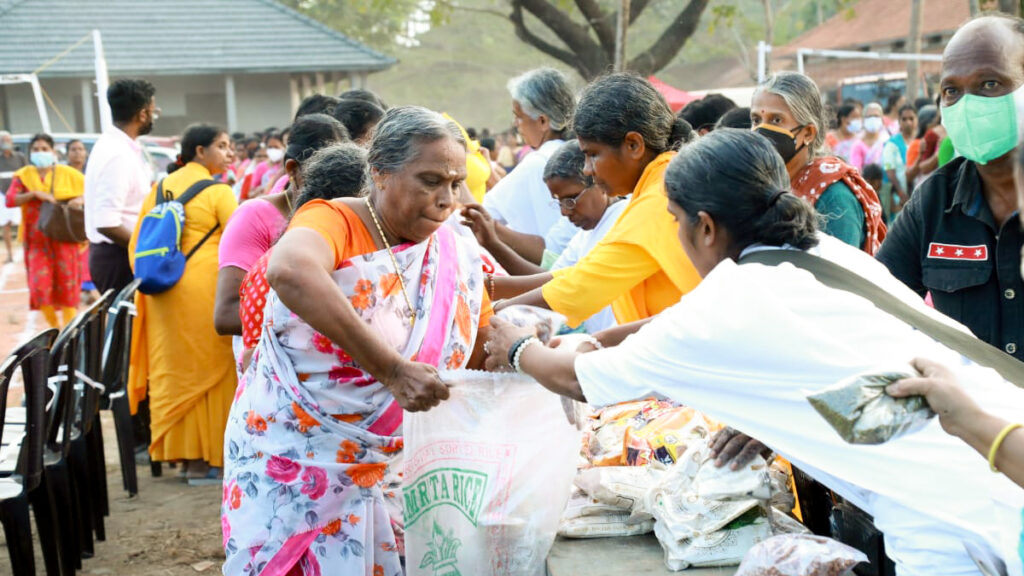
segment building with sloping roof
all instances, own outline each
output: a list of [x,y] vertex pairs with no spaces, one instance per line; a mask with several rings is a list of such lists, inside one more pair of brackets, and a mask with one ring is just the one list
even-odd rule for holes
[[[775,69],[795,69],[797,50],[802,49],[835,50],[892,53],[909,53],[909,34],[912,3],[908,0],[860,0],[847,11],[842,11],[818,26],[804,33],[785,46],[774,48],[772,57]],[[861,76],[906,73],[906,61],[863,60],[857,59],[842,60],[829,58],[812,57],[807,60],[805,70],[823,89],[831,91],[844,79]],[[954,33],[970,16],[968,3],[961,0],[927,0],[924,4],[921,53],[940,54]],[[921,62],[921,71],[930,82],[934,82],[941,71],[940,62]]]
[[[0,75],[37,72],[47,98],[53,131],[97,132],[98,127],[92,30],[100,30],[110,78],[141,77],[155,84],[161,115],[155,130],[160,134],[179,134],[189,122],[210,122],[235,130],[249,131],[288,124],[302,97],[315,91],[329,93],[366,85],[368,74],[390,68],[396,61],[271,0],[0,0]],[[0,127],[15,132],[30,132],[41,128],[29,85],[0,85]]]

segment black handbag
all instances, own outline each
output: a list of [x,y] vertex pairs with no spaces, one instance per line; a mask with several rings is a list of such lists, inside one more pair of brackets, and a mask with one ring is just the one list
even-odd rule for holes
[[[69,200],[65,202],[43,202],[40,208],[39,217],[36,228],[47,237],[60,242],[71,243],[80,243],[86,240],[84,217],[84,207],[71,205]],[[57,169],[54,165],[51,181],[50,194],[53,195]]]

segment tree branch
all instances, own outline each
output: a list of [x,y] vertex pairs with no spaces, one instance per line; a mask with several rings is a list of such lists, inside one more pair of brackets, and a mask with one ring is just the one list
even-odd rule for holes
[[585,70],[579,58],[572,52],[558,48],[532,33],[526,26],[522,10],[523,8],[519,2],[513,2],[513,11],[508,17],[513,24],[516,35],[522,41],[536,48],[542,52],[562,62],[571,66],[579,71],[586,77]]
[[613,55],[614,49],[616,42],[615,31],[611,23],[611,18],[615,13],[604,13],[596,0],[575,0],[575,3],[590,26],[593,28],[602,47],[609,56]]
[[589,28],[574,21],[564,12],[546,0],[512,0],[513,6],[522,8],[529,12],[537,18],[548,28],[573,52],[578,55],[585,55],[599,49],[598,45],[589,35]]
[[700,17],[708,5],[710,0],[690,0],[686,8],[682,10],[671,24],[650,48],[630,61],[628,68],[644,76],[650,75],[664,68],[682,48],[695,31],[699,23]]
[[485,8],[469,6],[464,5],[457,2],[453,2],[445,0],[439,0],[437,4],[442,5],[450,9],[477,13],[490,14],[501,18],[504,20],[509,18],[509,14],[498,9],[494,8]]
[[632,25],[639,17],[649,5],[650,0],[632,0],[630,7],[629,24]]

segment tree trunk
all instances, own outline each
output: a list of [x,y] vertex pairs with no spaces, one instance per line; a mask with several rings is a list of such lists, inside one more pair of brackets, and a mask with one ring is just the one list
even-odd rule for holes
[[999,0],[998,5],[999,11],[1016,16],[1020,16],[1021,12],[1020,0]]
[[626,54],[627,40],[627,35],[629,24],[630,6],[631,0],[622,0],[618,14],[614,68],[615,72],[624,72],[627,62]]
[[980,13],[980,9],[979,0],[969,0],[969,13],[972,18]]
[[771,0],[763,0],[763,3],[765,15],[765,41],[770,46],[774,45],[774,12]]
[[[908,45],[910,53],[921,53],[924,8],[925,0],[912,0],[911,10],[910,31]],[[907,67],[907,87],[906,96],[908,101],[912,101],[918,97],[920,84],[920,61],[916,60],[909,60]]]
[[[823,5],[823,0],[816,0],[816,9],[817,23],[820,27],[824,22]],[[977,1],[973,0],[971,1]]]

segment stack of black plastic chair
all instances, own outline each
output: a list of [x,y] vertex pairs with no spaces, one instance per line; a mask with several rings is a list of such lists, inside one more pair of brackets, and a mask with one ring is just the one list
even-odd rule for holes
[[87,309],[79,314],[72,323],[77,327],[75,355],[68,363],[69,382],[73,382],[74,415],[73,426],[70,432],[70,450],[67,456],[73,482],[73,493],[75,497],[77,525],[82,556],[89,559],[94,554],[93,533],[99,541],[106,539],[103,520],[107,505],[104,494],[106,478],[101,433],[98,419],[100,399],[103,386],[100,382],[100,361],[106,309],[114,292],[108,291]]
[[49,395],[47,402],[47,426],[44,450],[44,483],[54,499],[61,550],[62,574],[73,574],[76,568],[81,568],[83,546],[81,539],[83,520],[79,505],[82,499],[79,493],[80,486],[71,481],[72,475],[70,460],[72,439],[79,402],[75,388],[78,381],[79,349],[82,315],[78,315],[60,333],[51,349],[48,385]]
[[[61,572],[60,554],[62,549],[57,531],[56,511],[52,497],[43,482],[43,450],[46,428],[46,415],[45,408],[50,348],[57,336],[57,330],[51,329],[39,334],[15,350],[0,367],[0,521],[3,525],[14,576],[35,575],[35,565],[29,517],[29,502],[34,510],[47,576],[59,576]],[[9,388],[19,366],[22,373],[25,396],[25,407],[6,409]]]
[[[95,480],[93,496],[94,507],[93,511],[94,519],[93,525],[97,540],[105,541],[104,518],[110,515],[104,444],[100,418],[101,394],[104,390],[102,364],[106,327],[106,309],[114,295],[112,291],[107,291],[99,301],[86,312],[92,316],[87,321],[88,328],[83,327],[83,337],[87,342],[84,363],[85,373],[93,387],[93,393],[86,396],[83,405],[83,415],[90,418],[82,420],[87,447],[90,477]],[[90,423],[88,427],[84,426],[86,422]]]
[[134,451],[135,443],[128,398],[126,392],[130,359],[130,350],[132,335],[132,320],[134,313],[134,295],[140,281],[135,280],[123,289],[113,300],[109,308],[102,358],[102,381],[105,386],[105,393],[114,421],[118,444],[124,489],[132,496],[138,493],[137,471]]

